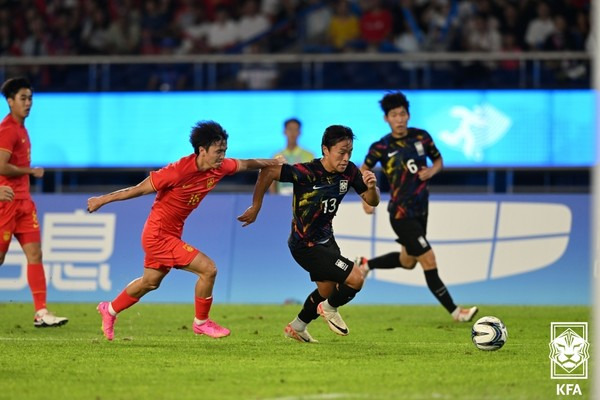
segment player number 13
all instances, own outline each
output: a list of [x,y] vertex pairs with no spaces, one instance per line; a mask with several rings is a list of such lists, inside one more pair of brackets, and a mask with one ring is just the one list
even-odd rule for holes
[[330,198],[332,199],[327,199],[322,201],[323,210],[325,214],[334,212],[336,211],[337,199],[335,198]]

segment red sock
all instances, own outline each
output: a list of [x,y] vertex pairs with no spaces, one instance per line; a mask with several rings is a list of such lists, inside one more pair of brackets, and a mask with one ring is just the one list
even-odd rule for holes
[[123,290],[111,303],[112,306],[115,312],[119,312],[132,306],[139,301],[139,298],[135,298],[126,293],[126,290]]
[[207,320],[210,309],[212,304],[213,297],[211,296],[207,298],[203,298],[195,297],[195,317],[200,320]]
[[32,295],[34,303],[35,310],[37,311],[41,309],[46,308],[46,303],[47,291],[45,275],[44,271],[43,264],[27,264],[27,278],[28,282]]

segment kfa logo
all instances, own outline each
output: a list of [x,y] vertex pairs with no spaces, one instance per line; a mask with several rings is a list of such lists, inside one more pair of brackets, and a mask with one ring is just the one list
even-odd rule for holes
[[342,194],[347,192],[348,190],[348,180],[340,180],[339,187],[339,193]]
[[588,370],[589,348],[587,322],[551,322],[551,329],[550,353],[549,357],[551,361],[551,379],[587,379]]
[[556,395],[564,395],[562,396],[569,395],[578,395],[582,396],[583,395],[581,389],[578,384],[575,384],[569,383],[567,384],[557,384],[556,391]]

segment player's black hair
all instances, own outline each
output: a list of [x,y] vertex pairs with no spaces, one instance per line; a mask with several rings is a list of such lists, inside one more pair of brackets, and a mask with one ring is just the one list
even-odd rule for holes
[[12,78],[5,81],[2,85],[1,89],[0,89],[2,93],[6,99],[10,98],[14,98],[19,91],[24,88],[29,89],[33,91],[31,84],[26,78],[20,77]]
[[383,97],[380,101],[380,105],[386,116],[387,116],[389,112],[393,109],[401,107],[405,108],[407,113],[410,114],[409,107],[409,102],[404,94],[399,91],[394,92],[390,92]]
[[195,154],[199,154],[199,148],[202,147],[208,151],[209,147],[215,143],[226,142],[228,138],[228,135],[221,125],[213,121],[199,121],[192,129],[190,136],[190,142],[194,149]]
[[300,128],[302,125],[302,124],[300,120],[296,118],[289,118],[284,121],[284,129],[290,123],[296,123]]
[[322,140],[322,145],[329,149],[338,143],[344,140],[354,140],[355,136],[351,128],[341,125],[332,125],[327,127],[323,135]]

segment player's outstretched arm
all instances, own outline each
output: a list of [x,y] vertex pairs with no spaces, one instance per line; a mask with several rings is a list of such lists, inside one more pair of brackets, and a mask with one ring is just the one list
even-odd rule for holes
[[[375,207],[367,202],[364,197],[364,192],[362,196],[361,194],[361,198],[363,199],[362,205],[364,210],[366,214],[374,214],[375,210]],[[360,167],[360,170],[363,175],[363,179],[364,179],[365,173],[368,172],[372,172],[370,168],[364,164]],[[378,197],[379,195],[379,189],[377,189]],[[379,201],[378,199],[377,203],[378,205]]]
[[277,156],[276,158],[270,159],[238,159],[239,166],[238,172],[249,170],[255,170],[259,169],[273,165],[280,165],[284,163],[286,159],[281,156]]
[[255,221],[260,210],[265,193],[274,180],[279,180],[281,171],[281,165],[272,165],[261,169],[256,182],[253,194],[253,199],[252,204],[242,215],[237,218],[242,223],[242,227],[249,225]]
[[96,211],[104,205],[116,201],[120,201],[129,199],[155,192],[150,180],[149,176],[137,185],[99,196],[89,198],[87,210],[91,213]]
[[367,170],[362,173],[363,181],[367,185],[368,190],[364,192],[360,195],[363,200],[363,204],[370,206],[371,208],[375,207],[379,204],[380,200],[380,192],[377,186],[377,180],[375,175],[371,170]]

